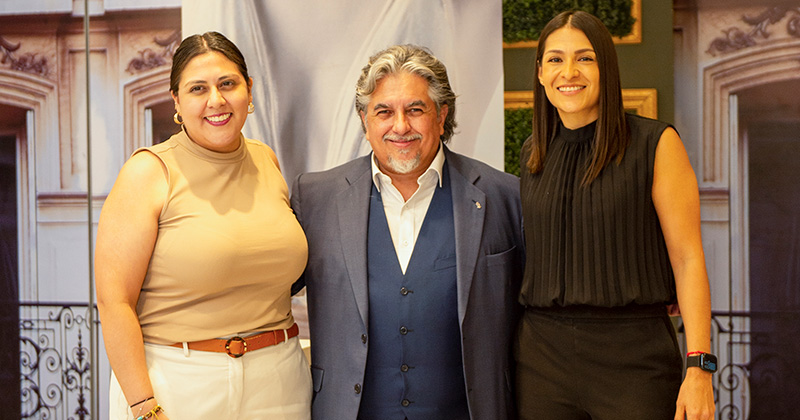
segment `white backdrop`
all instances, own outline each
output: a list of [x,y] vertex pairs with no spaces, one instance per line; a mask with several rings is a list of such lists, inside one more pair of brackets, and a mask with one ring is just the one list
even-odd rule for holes
[[244,130],[246,136],[263,141],[275,149],[288,183],[299,173],[326,169],[348,161],[369,151],[353,107],[356,82],[370,55],[393,44],[410,43],[426,46],[446,64],[452,86],[457,95],[456,132],[449,145],[453,150],[479,159],[499,169],[503,169],[503,86],[500,0],[386,0],[374,1],[352,0],[182,0],[182,36],[214,30],[223,33],[239,46],[246,58],[249,72],[254,80],[254,102],[257,112],[249,118]]

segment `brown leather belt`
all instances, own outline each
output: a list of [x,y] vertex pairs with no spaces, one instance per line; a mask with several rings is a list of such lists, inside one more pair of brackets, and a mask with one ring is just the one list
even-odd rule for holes
[[[188,349],[192,350],[225,353],[234,358],[242,357],[246,352],[256,350],[277,344],[299,335],[299,328],[296,323],[286,330],[274,330],[246,337],[242,337],[236,336],[229,339],[213,339],[191,342],[187,342]],[[185,344],[181,342],[169,345],[173,347],[183,348]]]

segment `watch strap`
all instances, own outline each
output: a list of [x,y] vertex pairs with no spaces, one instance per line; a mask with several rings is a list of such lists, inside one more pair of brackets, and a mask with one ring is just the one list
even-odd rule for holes
[[701,352],[703,353],[695,354],[686,357],[686,367],[698,367],[705,371],[713,373],[717,371],[717,360],[715,355],[709,353]]

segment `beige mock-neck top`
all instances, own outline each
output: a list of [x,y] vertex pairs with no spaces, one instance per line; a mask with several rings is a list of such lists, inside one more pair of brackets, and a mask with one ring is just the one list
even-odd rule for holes
[[290,288],[305,268],[308,250],[305,236],[290,207],[287,184],[270,156],[268,145],[242,137],[237,150],[227,153],[214,152],[197,145],[182,131],[161,144],[137,150],[135,154],[146,150],[156,155],[167,167],[169,189],[159,220],[158,235],[139,299],[137,310],[145,342],[160,344],[199,340],[290,327],[294,321],[291,313]]

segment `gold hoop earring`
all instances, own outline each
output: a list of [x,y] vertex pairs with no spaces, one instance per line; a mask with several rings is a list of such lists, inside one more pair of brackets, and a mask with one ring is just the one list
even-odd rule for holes
[[248,114],[253,114],[255,109],[254,105],[251,101],[248,106]]
[[182,126],[183,122],[182,118],[178,112],[176,112],[173,117],[173,121],[177,124]]

